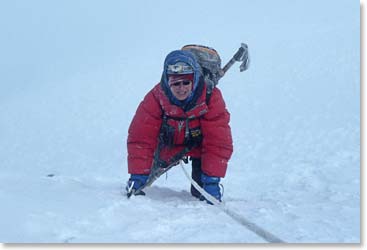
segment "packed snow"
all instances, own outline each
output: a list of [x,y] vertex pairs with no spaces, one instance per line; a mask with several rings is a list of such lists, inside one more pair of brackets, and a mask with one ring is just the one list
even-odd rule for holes
[[[239,73],[239,64],[235,64],[219,84],[230,113],[234,150],[226,176],[222,181],[224,188],[224,206],[289,243],[360,243],[360,9],[359,2],[347,0],[303,1],[284,0],[272,1],[223,1],[219,2],[187,0],[179,6],[174,2],[160,0],[152,1],[4,1],[0,3],[0,66],[0,222],[0,242],[9,243],[262,243],[266,241],[217,208],[190,196],[190,183],[178,165],[146,189],[146,196],[134,196],[128,199],[122,191],[128,178],[126,141],[128,127],[139,103],[147,92],[159,81],[165,56],[171,51],[193,43],[215,47],[225,64],[244,41],[249,46],[251,65],[247,71]],[[185,165],[188,172],[191,165]]]

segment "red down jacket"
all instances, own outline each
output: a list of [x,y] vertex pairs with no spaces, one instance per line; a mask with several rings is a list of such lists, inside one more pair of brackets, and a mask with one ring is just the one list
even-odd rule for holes
[[[225,177],[228,162],[232,154],[233,149],[231,131],[229,124],[230,119],[230,115],[226,108],[221,92],[218,88],[214,88],[208,106],[206,103],[206,92],[204,88],[194,107],[186,112],[180,107],[170,103],[161,86],[158,83],[145,97],[138,107],[135,115],[129,127],[127,143],[128,155],[128,172],[131,174],[149,174],[152,166],[154,153],[158,145],[158,139],[163,119],[163,113],[170,117],[186,118],[190,117],[189,124],[190,128],[200,127],[203,139],[200,146],[194,148],[186,155],[191,157],[201,158],[203,172],[210,176]],[[168,119],[169,125],[174,128],[174,147],[164,148],[161,153],[161,159],[166,161],[184,148],[183,143],[186,123],[175,119]]]

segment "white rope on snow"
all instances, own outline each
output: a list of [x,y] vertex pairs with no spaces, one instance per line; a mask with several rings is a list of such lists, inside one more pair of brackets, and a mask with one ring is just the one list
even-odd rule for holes
[[286,242],[262,228],[257,225],[254,223],[248,220],[239,214],[233,211],[226,207],[225,207],[224,203],[219,202],[219,201],[209,194],[193,180],[184,167],[182,163],[182,161],[180,161],[180,165],[184,173],[191,183],[204,197],[218,208],[225,212],[225,213],[237,222],[244,226],[248,229],[256,234],[262,238],[266,241],[270,243],[286,243]]

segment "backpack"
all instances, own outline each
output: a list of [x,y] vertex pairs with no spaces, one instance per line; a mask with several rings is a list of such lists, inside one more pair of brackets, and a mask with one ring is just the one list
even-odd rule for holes
[[207,104],[209,102],[212,91],[217,84],[219,80],[224,74],[224,73],[221,67],[221,59],[217,51],[210,47],[201,45],[192,44],[186,45],[181,48],[181,50],[185,50],[189,51],[193,53],[202,69],[202,74],[207,85],[207,89],[206,102]]

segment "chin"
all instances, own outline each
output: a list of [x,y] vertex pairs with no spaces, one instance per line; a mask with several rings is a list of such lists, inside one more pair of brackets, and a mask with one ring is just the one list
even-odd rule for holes
[[189,97],[187,96],[183,96],[185,97],[178,97],[177,99],[181,101],[183,101]]

